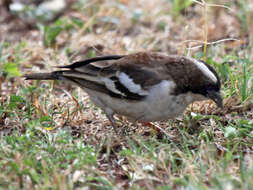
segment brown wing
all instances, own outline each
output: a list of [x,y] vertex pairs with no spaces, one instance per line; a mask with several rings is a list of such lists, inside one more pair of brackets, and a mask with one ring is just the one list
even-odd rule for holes
[[[157,68],[165,65],[158,64],[155,70],[155,65],[153,65],[151,69],[150,66],[154,60],[150,54],[146,53],[137,53],[139,54],[134,54],[123,56],[117,60],[113,59],[113,62],[107,63],[102,66],[98,63],[99,64],[91,64],[91,62],[87,63],[87,61],[80,62],[67,66],[60,68],[66,68],[71,70],[62,71],[62,76],[76,83],[80,86],[90,89],[92,87],[87,85],[87,81],[98,86],[96,86],[96,90],[106,93],[114,97],[136,100],[140,99],[145,98],[148,93],[149,88],[153,85],[160,83],[164,79],[157,70],[160,70]],[[165,69],[160,68],[161,71]],[[108,58],[107,61],[111,61]]]

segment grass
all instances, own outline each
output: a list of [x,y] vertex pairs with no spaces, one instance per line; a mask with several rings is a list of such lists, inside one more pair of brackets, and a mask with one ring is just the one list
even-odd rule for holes
[[[21,36],[20,32],[5,35],[5,39],[0,42],[0,147],[0,189],[156,189],[160,190],[175,189],[246,189],[251,190],[253,186],[253,63],[252,33],[250,25],[253,12],[245,7],[247,1],[237,4],[232,2],[228,4],[222,1],[207,1],[214,4],[220,3],[238,9],[234,15],[226,9],[209,7],[207,11],[207,20],[203,19],[203,7],[185,0],[186,5],[180,6],[180,1],[145,1],[145,6],[123,0],[115,2],[79,2],[73,5],[76,18],[65,14],[56,21],[46,26],[42,26],[32,31],[37,40],[24,35],[23,40],[11,40],[13,36]],[[80,89],[62,82],[42,81],[25,81],[18,76],[24,73],[53,70],[54,66],[66,64],[72,61],[107,53],[118,54],[135,52],[143,50],[152,50],[161,51],[169,54],[182,53],[201,59],[206,56],[207,63],[215,67],[222,81],[222,91],[224,99],[224,109],[219,111],[211,101],[195,103],[188,108],[182,118],[154,123],[163,130],[158,131],[140,124],[133,124],[121,118],[123,136],[116,136],[103,112],[92,104],[86,94]],[[188,39],[203,40],[202,24],[207,24],[209,42],[217,40],[218,29],[224,27],[219,37],[223,38],[228,32],[225,28],[230,27],[241,41],[229,42],[208,46],[206,55],[199,49],[187,49],[188,45],[182,46],[182,42]],[[241,27],[215,22],[229,17],[235,24],[238,19],[243,21]],[[212,32],[211,23],[215,25],[216,32]],[[172,6],[177,7],[172,14]],[[216,15],[219,19],[212,19]],[[4,23],[7,28],[9,23]],[[250,37],[244,39],[245,35]]]

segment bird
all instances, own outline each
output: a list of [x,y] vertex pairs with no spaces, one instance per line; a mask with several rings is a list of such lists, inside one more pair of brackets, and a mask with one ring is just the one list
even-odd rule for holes
[[223,108],[223,100],[221,92],[221,84],[220,79],[215,69],[204,61],[195,59],[191,57],[179,55],[169,55],[158,52],[138,52],[136,53],[121,55],[107,55],[90,58],[82,61],[78,61],[66,66],[58,66],[58,70],[52,72],[27,74],[22,76],[27,80],[63,80],[79,86],[89,95],[90,99],[94,104],[102,109],[109,120],[116,133],[117,131],[117,124],[115,118],[115,114],[123,116],[134,122],[143,122],[143,123],[168,120],[182,115],[187,106],[196,101],[200,101],[210,99],[214,101],[219,108]]

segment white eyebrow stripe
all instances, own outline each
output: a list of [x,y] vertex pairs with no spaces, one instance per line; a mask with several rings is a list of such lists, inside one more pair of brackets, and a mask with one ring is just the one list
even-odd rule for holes
[[126,74],[123,72],[119,72],[121,73],[117,73],[117,74],[119,78],[119,80],[130,92],[135,93],[139,95],[148,95],[148,92],[147,91],[142,89],[142,88],[139,84],[135,84],[133,80],[134,79],[132,79]]
[[218,80],[214,73],[203,63],[197,60],[190,58],[188,59],[191,59],[194,63],[203,73],[204,74],[208,77],[214,82],[217,83]]

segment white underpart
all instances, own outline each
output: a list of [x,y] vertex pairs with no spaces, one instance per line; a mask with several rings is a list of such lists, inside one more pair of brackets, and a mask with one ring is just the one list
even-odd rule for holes
[[214,82],[216,83],[217,82],[217,78],[211,70],[203,63],[194,59],[190,58],[188,59],[191,59],[194,63],[203,73],[204,74],[208,77]]
[[119,91],[116,87],[114,81],[108,78],[105,77],[101,79],[105,84],[106,87],[111,91],[117,94],[119,94],[123,96],[125,96],[125,94]]
[[[159,99],[163,99],[169,96],[169,94],[171,94],[175,87],[176,86],[174,82],[172,81],[164,80],[162,81],[156,85],[152,87],[150,91],[149,96],[148,98],[153,99],[158,97]],[[152,97],[153,96],[155,97]]]
[[103,109],[107,115],[112,116],[114,113],[126,116],[133,121],[154,121],[165,120],[169,118],[173,118],[182,114],[187,106],[194,101],[204,99],[201,95],[196,96],[196,95],[190,92],[183,94],[175,96],[173,92],[176,86],[176,84],[172,81],[164,80],[159,83],[155,85],[148,91],[149,95],[145,98],[140,101],[123,101],[123,99],[113,98],[111,96],[95,91],[88,89],[84,90],[89,94],[91,99],[95,104]]
[[123,72],[117,74],[119,78],[119,80],[130,92],[135,93],[139,95],[148,95],[148,91],[142,89],[142,87],[138,84],[134,83],[133,79],[131,79],[128,75]]

